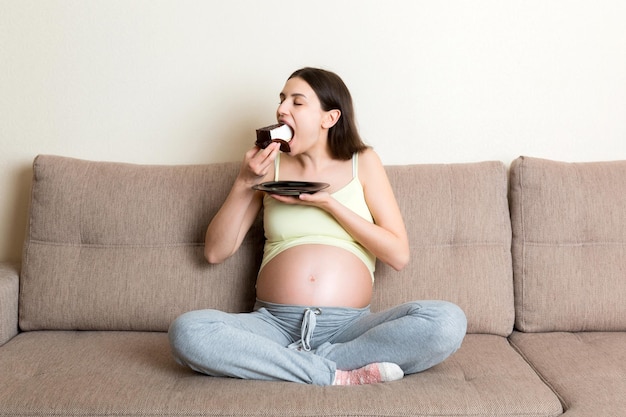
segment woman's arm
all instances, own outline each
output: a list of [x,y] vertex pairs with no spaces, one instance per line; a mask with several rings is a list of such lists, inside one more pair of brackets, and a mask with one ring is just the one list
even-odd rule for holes
[[319,207],[330,213],[351,235],[380,260],[397,270],[404,268],[409,261],[410,255],[407,232],[401,213],[383,165],[378,156],[373,150],[369,149],[359,154],[359,177],[364,189],[366,202],[374,219],[374,224],[367,221],[340,203],[327,193],[319,193],[310,195],[302,194],[300,200]]
[[237,251],[259,212],[262,205],[262,193],[254,190],[250,187],[263,181],[267,175],[273,173],[273,164],[279,149],[280,144],[274,143],[261,151],[257,146],[246,153],[239,173],[228,196],[219,210],[213,218],[206,231],[204,254],[209,263],[221,263]]

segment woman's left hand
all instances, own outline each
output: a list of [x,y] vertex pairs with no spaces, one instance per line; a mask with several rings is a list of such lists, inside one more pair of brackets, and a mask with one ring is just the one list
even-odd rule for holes
[[272,194],[271,197],[286,204],[298,204],[303,205],[314,206],[322,208],[332,198],[329,193],[324,191],[320,191],[312,194],[303,193],[298,196],[286,196],[282,195]]

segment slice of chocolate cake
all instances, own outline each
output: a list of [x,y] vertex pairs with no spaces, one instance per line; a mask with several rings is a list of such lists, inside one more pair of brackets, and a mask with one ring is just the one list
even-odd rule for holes
[[264,150],[272,142],[280,142],[280,150],[284,152],[290,152],[289,140],[290,142],[293,135],[293,131],[288,125],[282,124],[276,124],[256,129],[256,134],[257,138],[255,144]]

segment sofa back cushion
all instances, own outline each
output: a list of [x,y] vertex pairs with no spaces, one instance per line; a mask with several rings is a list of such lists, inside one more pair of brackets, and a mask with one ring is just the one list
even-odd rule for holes
[[[20,299],[20,325],[23,330],[46,329],[165,330],[177,315],[193,309],[214,308],[234,312],[251,310],[255,299],[254,284],[262,253],[263,235],[261,219],[254,225],[237,253],[220,265],[209,265],[203,258],[204,234],[209,221],[222,204],[238,172],[239,162],[198,166],[155,166],[86,161],[56,156],[38,156],[35,161],[30,223],[24,251]],[[377,265],[373,311],[415,299],[445,299],[458,303],[465,311],[469,320],[469,331],[507,335],[513,327],[513,298],[510,250],[510,221],[508,217],[506,171],[502,163],[487,162],[474,164],[389,166],[387,170],[406,222],[411,244],[412,260],[405,270],[397,272],[381,264]]]
[[487,333],[505,336],[512,332],[514,317],[511,253],[511,229],[507,197],[507,173],[504,163],[492,161],[478,163],[388,166],[387,171],[405,220],[411,246],[411,260],[406,268],[398,272],[378,261],[377,266],[373,307],[386,308],[403,301],[426,299],[442,299],[454,302],[464,310],[468,318],[468,333]]
[[626,223],[626,161],[574,163],[568,163],[521,156],[512,163],[511,170],[510,198],[513,233],[513,255],[516,315],[516,328],[528,332],[553,331],[626,331]]
[[40,156],[35,159],[29,226],[24,248],[20,298],[20,325],[23,330],[46,329],[165,330],[174,317],[188,310],[212,307],[230,311],[243,311],[252,308],[254,301],[254,283],[259,263],[263,237],[260,220],[254,225],[240,251],[221,265],[209,265],[203,258],[204,233],[209,222],[224,200],[238,171],[239,163],[229,163],[198,166],[152,166],[105,162],[93,162],[55,156]]

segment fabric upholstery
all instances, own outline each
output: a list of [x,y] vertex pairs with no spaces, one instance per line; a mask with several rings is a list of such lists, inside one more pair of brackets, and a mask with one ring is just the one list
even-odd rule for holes
[[19,266],[8,263],[0,263],[0,347],[18,333],[18,303],[19,281]]
[[626,325],[626,161],[604,162],[568,163],[521,156],[512,163],[510,191],[513,242],[512,246],[515,288],[516,328],[528,332],[565,331],[625,331]]
[[587,416],[620,417],[626,414],[626,349],[626,332],[595,332],[573,333],[554,332],[550,333],[528,333],[514,332],[511,338],[513,344],[532,365],[552,389],[556,391],[564,404],[565,416],[570,417]]
[[4,347],[0,360],[0,387],[0,415],[17,416],[67,415],[208,416],[429,416],[499,416],[532,417],[561,415],[561,406],[557,398],[513,349],[504,337],[489,335],[469,335],[460,350],[447,361],[423,373],[413,375],[396,382],[356,387],[324,387],[282,382],[247,381],[203,376],[177,365],[170,356],[166,334],[142,332],[104,332],[38,331],[22,333]]
[[[624,415],[626,384],[626,302],[626,248],[626,162],[572,164],[524,157],[512,162],[509,189],[505,165],[499,162],[460,164],[388,166],[387,171],[406,222],[411,248],[411,263],[399,273],[377,263],[373,311],[414,299],[443,299],[458,303],[468,316],[468,333],[460,350],[438,366],[396,382],[356,387],[326,387],[205,377],[174,363],[165,332],[173,318],[185,311],[212,307],[232,312],[249,310],[254,302],[254,281],[260,262],[263,234],[259,217],[237,254],[221,265],[207,265],[202,248],[206,226],[226,196],[237,173],[239,163],[187,166],[153,166],[87,161],[55,156],[38,156],[34,163],[30,217],[19,281],[19,323],[23,332],[17,334],[18,267],[0,266],[0,416],[88,415],[143,416],[376,416],[555,416],[580,417]],[[526,333],[511,332],[514,324]]]
[[[30,227],[25,246],[20,301],[20,324],[23,330],[56,329],[165,331],[175,317],[185,311],[202,308],[216,308],[228,311],[247,311],[254,304],[254,282],[262,251],[263,235],[260,221],[253,227],[240,250],[222,265],[208,265],[204,259],[202,248],[206,226],[225,198],[239,168],[237,163],[196,166],[153,166],[87,161],[55,156],[40,156],[35,159]],[[412,260],[409,266],[399,273],[379,264],[372,308],[377,310],[412,299],[445,299],[459,304],[467,313],[469,332],[508,335],[513,327],[513,304],[506,171],[501,162],[484,162],[471,164],[391,166],[388,172],[407,223],[412,251]]]
[[239,252],[223,264],[210,266],[204,259],[202,247],[206,226],[225,198],[236,175],[239,164],[230,163],[201,166],[153,166],[87,161],[55,156],[38,156],[35,161],[29,230],[24,249],[20,299],[20,325],[22,329],[166,330],[174,317],[188,310],[211,307],[229,311],[243,311],[251,309],[254,303],[254,282],[260,259],[258,248],[263,244],[260,222],[250,231],[248,239]]
[[378,262],[376,274],[374,305],[378,308],[385,308],[403,301],[426,299],[444,299],[457,303],[468,316],[468,333],[489,333],[505,336],[511,333],[514,319],[511,256],[511,234],[507,195],[507,171],[501,162],[480,162],[482,163],[388,166],[387,171],[404,218],[410,241],[411,261],[406,268],[398,272]]

